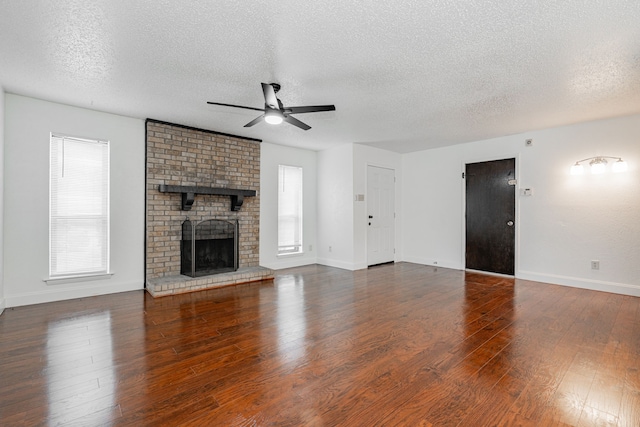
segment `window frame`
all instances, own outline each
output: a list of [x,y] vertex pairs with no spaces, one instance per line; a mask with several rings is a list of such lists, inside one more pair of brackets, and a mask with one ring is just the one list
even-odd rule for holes
[[[298,165],[278,164],[278,173],[277,208],[277,257],[287,257],[305,254],[304,253],[304,168]],[[283,174],[283,168],[294,168],[300,171],[299,194],[299,199],[297,207],[298,212],[297,217],[299,240],[298,244],[280,245],[281,221],[281,203],[280,199],[281,195],[282,178]]]
[[[50,284],[75,282],[84,278],[88,279],[111,278],[110,270],[111,232],[111,214],[110,209],[111,199],[110,194],[111,178],[110,174],[111,156],[111,143],[107,140],[95,138],[80,137],[58,132],[51,132],[49,146],[49,224],[49,255],[49,277],[44,281]],[[62,142],[64,144],[65,140],[90,144],[96,144],[105,148],[107,153],[100,153],[103,157],[100,164],[102,167],[96,177],[96,181],[101,189],[100,194],[101,214],[67,215],[54,214],[54,198],[57,194],[53,177],[55,161],[54,144]],[[66,219],[71,221],[78,220],[93,220],[98,222],[102,221],[104,225],[101,231],[99,235],[101,257],[100,258],[100,268],[81,268],[74,270],[68,270],[55,269],[55,249],[54,222]],[[70,161],[63,157],[62,163]]]

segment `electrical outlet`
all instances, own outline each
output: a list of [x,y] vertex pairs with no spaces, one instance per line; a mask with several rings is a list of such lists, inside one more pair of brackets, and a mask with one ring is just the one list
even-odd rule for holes
[[592,260],[591,263],[591,269],[594,270],[599,270],[600,268],[600,261],[598,260]]
[[329,252],[332,252],[332,246],[329,246]]
[[313,246],[311,245],[309,245],[309,251],[310,253],[313,249]]

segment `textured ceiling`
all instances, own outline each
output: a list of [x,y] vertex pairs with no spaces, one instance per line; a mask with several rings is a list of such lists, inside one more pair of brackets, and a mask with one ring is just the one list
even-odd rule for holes
[[[156,119],[261,139],[267,142],[319,150],[344,143],[360,143],[400,152],[408,152],[600,118],[640,113],[640,0],[523,0],[427,1],[407,0],[245,1],[93,0],[5,0],[0,3],[0,84],[8,92],[134,117]],[[263,108],[261,82],[277,82],[283,86],[278,95],[286,105],[335,104],[337,111],[297,115],[313,128],[306,132],[289,125],[271,126],[263,122],[249,129],[242,126],[260,113],[208,104],[206,100]]]

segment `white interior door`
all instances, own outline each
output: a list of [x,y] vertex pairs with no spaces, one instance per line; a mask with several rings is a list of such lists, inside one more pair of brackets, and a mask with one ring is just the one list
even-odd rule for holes
[[395,197],[395,171],[390,169],[368,166],[367,175],[367,207],[368,211],[367,256],[367,262],[368,266],[394,261],[395,221],[394,201]]

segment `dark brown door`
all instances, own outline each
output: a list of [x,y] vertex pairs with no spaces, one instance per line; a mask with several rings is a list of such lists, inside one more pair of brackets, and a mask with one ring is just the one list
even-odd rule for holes
[[515,219],[515,158],[493,161],[467,164],[465,173],[466,191],[466,268],[476,270],[510,275],[514,275]]

